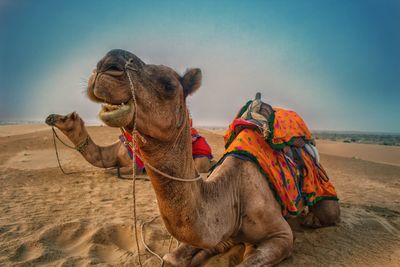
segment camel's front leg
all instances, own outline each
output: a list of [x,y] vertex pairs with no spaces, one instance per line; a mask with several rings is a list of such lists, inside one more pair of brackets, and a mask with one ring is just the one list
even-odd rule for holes
[[[165,266],[187,266],[194,267],[203,266],[202,264],[215,255],[226,252],[237,244],[232,241],[229,240],[220,242],[217,246],[209,249],[202,249],[196,248],[186,244],[181,244],[177,249],[172,252],[167,254],[164,256]],[[243,253],[244,248],[242,244],[242,246],[232,252],[230,255],[226,255],[225,259],[219,259],[219,266],[232,266],[232,262],[235,265],[241,261]],[[213,264],[207,262],[206,266],[215,266],[209,264]],[[222,262],[227,262],[224,264],[220,263]]]
[[[241,262],[243,261],[243,257],[245,249],[245,245],[243,244],[238,244],[231,248],[226,252],[219,255],[216,255],[207,260],[206,258],[202,261],[205,262],[199,266],[204,267],[216,267],[214,266],[223,267],[232,267],[236,266]],[[196,254],[195,258],[202,252],[201,250],[200,252]]]
[[[202,264],[212,257],[218,254],[221,254],[226,252],[236,245],[236,243],[231,240],[226,240],[228,241],[223,241],[221,242],[216,246],[212,248],[208,249],[203,249],[197,252],[194,256],[191,262],[190,267],[194,267],[203,266]],[[243,252],[243,251],[238,253],[240,254],[238,256],[234,251],[231,255],[226,255],[225,259],[220,259],[218,265],[219,266],[224,267],[233,266],[229,263],[235,262],[235,266],[242,260]],[[215,266],[215,264],[213,265],[209,265],[212,264],[207,262],[206,266]],[[244,251],[244,246],[243,245],[243,249]]]
[[293,249],[293,236],[292,232],[289,226],[289,230],[285,230],[277,233],[267,239],[264,240],[257,244],[254,249],[250,254],[246,255],[244,261],[237,267],[261,267],[274,266],[286,258],[290,255]]

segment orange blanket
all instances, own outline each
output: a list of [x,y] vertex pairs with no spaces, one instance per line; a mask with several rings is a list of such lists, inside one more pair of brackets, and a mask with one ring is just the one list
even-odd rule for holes
[[296,112],[279,109],[274,109],[275,113],[271,115],[270,127],[271,133],[267,142],[255,127],[248,127],[238,132],[235,132],[235,127],[249,123],[240,119],[235,119],[230,126],[224,136],[226,144],[226,149],[223,157],[217,165],[223,161],[227,156],[234,156],[243,159],[253,161],[260,167],[260,171],[265,175],[276,198],[282,208],[283,215],[298,215],[302,210],[300,206],[301,200],[306,205],[311,206],[323,199],[332,199],[337,200],[337,195],[335,190],[321,164],[317,164],[304,148],[299,149],[302,158],[306,167],[302,172],[291,159],[287,157],[281,148],[286,145],[290,145],[294,137],[301,137],[306,141],[313,139],[311,134],[304,122]]
[[278,149],[282,148],[286,145],[290,145],[294,142],[294,138],[298,137],[302,137],[306,141],[312,141],[312,135],[310,131],[303,120],[296,112],[279,108],[274,108],[274,112],[269,119],[270,123],[270,127],[271,133],[268,139],[268,141],[273,148]]

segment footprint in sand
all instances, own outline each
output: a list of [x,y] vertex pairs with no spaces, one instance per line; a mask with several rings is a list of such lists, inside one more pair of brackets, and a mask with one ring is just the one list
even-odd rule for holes
[[40,243],[34,242],[30,242],[21,245],[18,247],[15,253],[10,259],[14,262],[24,262],[31,261],[38,258],[42,255],[43,251],[43,249]]
[[93,245],[91,246],[90,253],[90,257],[97,260],[91,262],[93,263],[102,263],[115,264],[123,262],[125,263],[134,262],[135,246],[132,229],[131,225],[114,224],[98,229],[92,238]]
[[46,231],[41,235],[40,242],[48,248],[48,252],[52,254],[58,254],[66,256],[86,256],[89,249],[89,242],[95,230],[91,228],[89,224],[84,221],[80,222],[73,222],[55,226]]

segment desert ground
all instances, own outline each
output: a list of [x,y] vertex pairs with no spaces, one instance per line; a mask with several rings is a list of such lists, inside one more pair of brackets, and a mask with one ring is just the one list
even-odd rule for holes
[[[58,144],[62,165],[69,175],[63,175],[57,165],[50,128],[44,125],[14,125],[0,127],[0,266],[133,266],[137,261],[133,230],[132,180],[118,179],[114,170],[103,170],[91,166],[75,151]],[[400,147],[343,143],[319,140],[317,145],[321,153],[322,162],[336,187],[340,200],[343,221],[337,226],[318,229],[296,228],[294,254],[278,266],[400,266]],[[149,180],[138,180],[136,186],[137,210],[139,231],[143,222],[143,236],[149,246],[160,255],[166,254],[170,245],[170,238],[159,217],[156,200]],[[89,127],[89,132],[97,144],[109,144],[117,139],[120,130],[107,127]],[[216,160],[223,154],[223,140],[221,132],[201,129],[200,133],[205,136],[212,147]],[[144,266],[159,266],[158,259],[145,251],[141,244],[141,256]],[[208,261],[207,266],[228,266],[221,255]],[[241,245],[230,250],[226,256],[238,254],[244,249]],[[170,246],[177,246],[174,240]]]

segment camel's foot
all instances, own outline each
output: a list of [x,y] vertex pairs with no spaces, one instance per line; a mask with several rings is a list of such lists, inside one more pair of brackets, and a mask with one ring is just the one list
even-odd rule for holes
[[[191,262],[190,267],[192,267],[203,266],[202,264],[212,257],[218,254],[221,254],[226,252],[236,245],[233,241],[229,240],[227,241],[223,241],[221,242],[216,246],[210,249],[203,249],[196,253],[193,258]],[[230,256],[228,252],[227,257],[221,261],[219,265],[215,264],[211,264],[207,263],[205,266],[223,266],[226,267],[231,266],[235,266],[242,260],[238,261],[235,265],[229,265],[229,261],[235,261],[236,258],[238,258],[237,255],[231,254]],[[226,264],[226,259],[228,259],[228,265],[224,264],[221,263],[225,262]],[[240,255],[239,258],[241,259]],[[241,255],[243,254],[242,252]]]
[[[231,241],[225,241],[220,243],[216,246],[210,249],[202,249],[196,248],[186,244],[181,244],[177,249],[172,252],[165,255],[163,259],[165,263],[164,266],[169,266],[196,267],[200,266],[213,256],[219,254],[223,253],[231,249],[236,244]],[[235,250],[231,253],[227,253],[228,255],[223,259],[219,261],[224,262],[228,262],[228,265],[217,265],[220,266],[235,266],[242,260],[243,254],[242,250],[240,254]],[[204,266],[215,266],[208,263]],[[240,250],[241,247],[244,251],[244,246],[237,248]],[[235,263],[233,265],[229,263]]]
[[125,167],[120,167],[120,174],[127,175],[132,174],[132,168],[131,166],[127,166]]
[[313,228],[318,228],[322,227],[321,223],[318,218],[318,216],[317,218],[313,212],[310,212],[302,218],[301,219],[301,225],[306,227]]
[[[132,175],[132,166],[127,166],[123,167],[120,167],[119,170],[117,168],[117,174],[119,178],[125,178],[127,177],[122,177],[122,175]],[[141,169],[136,169],[135,174],[137,175],[141,175],[145,174],[145,170],[144,169],[140,170]]]
[[243,244],[239,244],[237,245],[236,245],[230,249],[225,253],[212,257],[208,260],[206,260],[202,267],[212,267],[216,266],[221,267],[232,267],[236,266],[241,262],[243,261],[243,257],[245,249],[245,245]]
[[182,243],[181,243],[178,248],[177,248],[173,251],[167,254],[163,257],[165,267],[189,267],[193,257],[197,252],[201,250],[201,249],[193,247],[189,245]]
[[310,208],[310,212],[304,217],[301,223],[302,225],[307,227],[316,228],[330,226],[334,225],[340,222],[340,209],[338,201],[334,200],[322,200]]
[[286,258],[289,257],[292,252],[293,248],[293,234],[287,222],[282,229],[272,236],[262,241],[254,246],[250,246],[246,244],[246,249],[243,262],[236,266],[241,267],[259,267],[274,266]]

